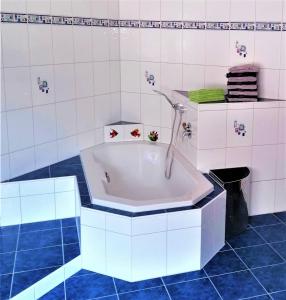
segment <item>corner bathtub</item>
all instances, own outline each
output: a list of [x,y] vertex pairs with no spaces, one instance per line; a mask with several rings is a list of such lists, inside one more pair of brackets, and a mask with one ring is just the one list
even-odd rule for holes
[[131,212],[139,212],[165,209],[188,206],[194,205],[206,196],[213,191],[213,185],[182,156],[179,152],[175,151],[175,156],[172,171],[172,176],[170,180],[166,179],[164,175],[165,159],[167,148],[167,144],[143,142],[128,142],[106,143],[86,149],[81,152],[81,158],[91,198],[92,203],[98,205]]

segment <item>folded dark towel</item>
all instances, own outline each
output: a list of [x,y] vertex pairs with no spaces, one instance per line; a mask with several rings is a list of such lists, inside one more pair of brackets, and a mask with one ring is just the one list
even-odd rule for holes
[[247,76],[245,77],[234,77],[228,78],[228,83],[238,82],[242,83],[247,82],[255,82],[256,84],[257,78],[253,76]]
[[228,78],[233,77],[242,77],[251,76],[255,76],[256,78],[257,74],[256,72],[248,72],[232,73],[230,72],[226,74],[227,79]]
[[256,91],[237,91],[229,90],[228,93],[230,96],[258,96],[258,92]]

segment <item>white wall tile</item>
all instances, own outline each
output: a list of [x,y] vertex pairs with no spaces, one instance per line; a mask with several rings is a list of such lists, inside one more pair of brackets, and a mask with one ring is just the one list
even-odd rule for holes
[[78,149],[76,136],[72,136],[63,139],[57,140],[58,158],[59,161],[72,157],[78,154],[79,153]]
[[74,44],[75,58],[75,62],[88,62],[92,61],[93,57],[92,33],[92,28],[84,26],[74,26],[73,29]]
[[72,63],[74,60],[73,33],[72,26],[53,25],[52,28],[53,45],[53,49],[54,63],[58,64],[61,63]]
[[139,19],[139,0],[125,0],[120,2],[120,7],[119,5],[120,13],[120,18],[123,19],[130,19],[132,16],[132,19]]
[[26,11],[26,1],[20,0],[2,0],[1,3],[1,10],[4,12],[14,12],[25,13]]
[[138,217],[132,218],[132,235],[139,235],[152,233],[166,231],[167,229],[167,215],[165,214],[161,214],[159,215],[153,215]]
[[156,233],[145,235],[140,236],[136,236],[132,238],[132,279],[135,281],[142,280],[148,278],[155,278],[161,276],[166,273],[166,258],[167,254],[166,243],[167,241],[166,236],[166,232],[162,232],[160,233]]
[[119,29],[117,28],[109,28],[109,54],[110,60],[120,60],[120,38]]
[[77,98],[80,98],[92,96],[94,92],[93,89],[93,68],[92,64],[88,63],[78,63],[76,64],[75,65],[75,76],[76,90],[76,94]]
[[30,106],[32,102],[31,99],[31,88],[30,71],[28,67],[23,67],[19,68],[6,68],[4,71],[5,86],[6,104],[6,109],[8,110],[17,109]]
[[161,1],[161,19],[164,20],[181,20],[182,18],[182,0],[164,0],[164,2]]
[[251,147],[234,147],[232,148],[227,148],[226,151],[226,166],[227,168],[240,167],[247,166],[245,167],[250,167],[251,165],[251,156],[252,154]]
[[78,132],[81,132],[89,130],[95,128],[94,111],[94,100],[91,96],[90,98],[84,98],[77,101],[77,106],[76,110],[77,114],[77,128]]
[[206,32],[201,30],[184,30],[183,33],[183,53],[182,51],[183,59],[183,63],[190,64],[198,64],[202,65],[205,64],[206,54]]
[[253,181],[257,181],[275,179],[276,177],[276,170],[277,150],[277,146],[275,145],[265,145],[263,146],[253,146],[252,149],[252,162],[251,166],[252,174],[252,179]]
[[93,60],[96,61],[105,61],[109,59],[109,39],[110,29],[108,28],[93,27],[92,30],[92,42],[93,50],[92,48],[93,54]]
[[281,143],[286,143],[286,107],[280,107],[279,112],[279,116],[278,133],[278,142]]
[[110,86],[109,85],[110,80],[109,67],[109,63],[107,62],[96,62],[93,64],[94,70],[94,91],[95,95],[98,95],[108,93],[109,91]]
[[7,113],[7,119],[9,139],[9,151],[15,151],[21,149],[27,148],[34,144],[33,121],[33,116],[32,109],[23,109],[21,110],[12,111]]
[[286,179],[284,179],[276,181],[276,190],[275,205],[275,211],[285,211],[286,209],[286,200],[285,196],[286,190]]
[[69,192],[65,192],[57,193],[55,195],[55,203],[56,215],[56,219],[71,218],[75,217],[76,216],[75,207],[75,192],[73,191],[67,191]]
[[188,91],[193,90],[200,89],[204,88],[205,66],[195,65],[188,65],[184,64],[183,67],[183,90]]
[[50,194],[54,193],[55,189],[54,188],[54,179],[50,178],[46,178],[48,179],[31,180],[23,181],[19,183],[20,187],[20,193],[21,197],[24,196],[31,195]]
[[230,1],[228,0],[206,0],[206,19],[209,21],[229,21],[230,13]]
[[225,76],[228,71],[229,70],[225,67],[207,66],[205,68],[205,87],[214,88],[221,88],[226,89],[226,78]]
[[251,186],[251,200],[249,212],[250,215],[257,215],[261,214],[270,213],[274,211],[275,199],[275,181],[262,181],[258,182],[253,182]]
[[106,259],[107,273],[119,278],[129,281],[131,280],[131,240],[130,236],[123,235],[116,233],[106,231]]
[[123,216],[110,213],[106,213],[106,230],[116,232],[122,234],[132,235],[131,234],[131,219],[132,218]]
[[35,143],[40,144],[52,141],[56,139],[56,112],[54,103],[49,105],[46,105],[38,107],[33,107],[34,129]]
[[160,18],[160,14],[161,10],[160,5],[160,0],[140,0],[140,9],[139,7],[140,15],[140,19],[143,20],[159,20]]
[[201,211],[196,209],[194,210],[183,211],[168,213],[168,230],[174,230],[191,227],[200,227],[201,225]]
[[197,155],[197,167],[200,171],[204,172],[208,172],[210,169],[223,168],[225,167],[226,152],[225,148],[221,149],[217,149],[203,150],[199,150]]
[[267,69],[260,69],[259,76],[258,84],[259,88],[259,97],[261,98],[276,99],[278,98],[279,80],[279,70]]
[[72,7],[72,11],[73,15],[85,17],[90,17],[91,15],[91,1],[89,0],[80,0],[82,1],[75,0],[71,0]]
[[140,94],[132,93],[123,93],[125,92],[121,93],[121,119],[125,121],[140,122]]
[[26,0],[27,4],[27,13],[36,14],[50,14],[50,0]]
[[51,220],[55,219],[55,207],[54,194],[45,194],[43,195],[25,196],[21,197],[22,224],[23,223],[29,223],[42,221]]
[[105,235],[105,231],[95,228],[81,225],[81,232],[82,246],[81,250],[82,256],[82,267],[89,270],[96,272],[100,272],[105,273],[106,271],[106,250]]
[[92,1],[91,2],[91,8],[92,6],[91,15],[92,17],[103,18],[108,18],[109,16],[109,4],[113,9],[113,6],[118,6],[118,1],[113,3],[112,1],[98,0],[94,0]]
[[[132,28],[121,28],[120,31],[120,59],[123,60],[136,60],[138,61],[140,57],[140,29]],[[132,44],[132,47],[129,46]]]
[[0,121],[1,125],[1,154],[5,154],[9,152],[8,134],[7,126],[7,122],[6,113],[1,113],[1,117]]
[[182,61],[182,30],[162,30],[161,35],[161,60],[162,62],[171,63],[181,63]]
[[18,197],[20,195],[19,182],[9,182],[5,183],[1,183],[0,188],[0,198],[9,198]]
[[193,0],[191,1],[187,0],[183,0],[183,19],[186,20],[193,20],[204,21],[206,16],[206,5],[205,0]]
[[276,144],[278,140],[278,109],[276,108],[269,109],[254,109],[253,132],[253,144],[255,145]]
[[153,95],[141,94],[141,120],[143,123],[147,125],[160,126],[160,113],[158,116],[158,112],[160,112],[160,108],[161,100],[160,96],[156,95]]
[[171,90],[177,89],[178,90],[182,89],[182,64],[175,64],[161,63],[161,89],[164,88]]
[[95,145],[95,141],[94,130],[93,130],[77,134],[77,139],[78,149],[81,150],[91,147]]
[[81,209],[81,224],[86,226],[99,228],[100,229],[105,229],[105,212],[97,210],[85,208],[83,206]]
[[28,35],[27,25],[23,24],[2,24],[1,28],[2,38],[3,63],[3,65],[6,67],[28,66],[30,62],[29,58],[29,54]]
[[158,62],[161,60],[160,54],[161,56],[161,30],[159,29],[151,29],[153,30],[141,28],[140,35],[141,41],[140,45],[141,53],[141,60],[145,61],[149,61]]
[[33,24],[32,24],[28,26],[29,38],[30,56],[30,60],[32,65],[44,65],[51,64],[53,63],[52,40],[52,35],[51,26],[41,26]]
[[244,1],[238,0],[231,0],[230,5],[230,20],[236,22],[241,21],[239,22],[244,22],[245,20],[250,21],[255,21],[255,0],[242,0]]
[[199,114],[198,125],[198,147],[199,149],[222,148],[226,146],[226,129],[227,115],[226,111],[206,111]]
[[57,145],[56,141],[48,143],[47,143],[35,146],[35,165],[37,169],[40,168],[50,165],[56,162],[57,162]]
[[260,1],[256,1],[256,20],[261,22],[262,21],[273,21],[280,22],[282,19],[282,1],[280,0],[270,0],[272,1],[264,0],[258,0]]
[[277,172],[276,178],[279,179],[286,178],[286,144],[280,144],[278,145],[277,146],[277,168],[276,172]]
[[102,96],[97,96],[96,95],[94,104],[95,114],[95,127],[98,128],[108,124],[111,123],[111,100],[109,96],[110,95],[100,95]]
[[[192,270],[196,270],[200,268],[200,240],[201,228],[197,227],[195,228],[191,228],[169,231],[168,230],[167,243],[167,274],[172,275],[178,273],[188,272]],[[192,238],[190,239],[190,235]]]
[[279,90],[278,99],[285,100],[286,100],[286,87],[284,83],[286,80],[286,71],[284,70],[280,70],[280,75],[279,86]]
[[121,84],[120,75],[121,77],[120,62],[118,61],[111,61],[109,65],[110,69],[110,92],[112,93],[121,91],[120,90]]
[[141,93],[148,94],[154,94],[153,90],[160,90],[161,82],[161,80],[160,63],[146,62],[141,62],[141,67],[140,78],[141,84],[140,82]]
[[66,137],[72,135],[76,133],[76,102],[74,101],[70,101],[66,102],[61,102],[56,104],[57,124],[57,134],[58,138],[61,138]]
[[124,92],[139,92],[140,90],[140,64],[139,62],[131,61],[122,61],[121,64],[121,90]]
[[60,65],[54,65],[55,77],[54,77],[56,101],[63,101],[73,99],[75,98],[75,82],[74,65],[72,64],[64,64]]
[[[53,66],[34,66],[32,67],[31,68],[31,79],[32,93],[33,105],[39,105],[53,103],[55,100],[55,90],[54,79]],[[39,87],[38,78],[40,78],[40,81],[47,81],[48,85],[48,93],[42,91]]]
[[119,91],[118,93],[116,93],[110,94],[111,106],[111,122],[115,122],[121,119],[121,99]]
[[60,0],[62,1],[55,0],[51,0],[51,13],[55,15],[61,15],[70,16],[72,15],[71,0]]
[[1,205],[1,226],[5,226],[16,225],[21,223],[21,211],[20,200],[19,196],[14,198],[6,198],[0,199]]
[[67,176],[63,177],[60,177],[54,178],[55,186],[55,192],[73,191],[74,191],[77,183],[76,178],[75,176]]

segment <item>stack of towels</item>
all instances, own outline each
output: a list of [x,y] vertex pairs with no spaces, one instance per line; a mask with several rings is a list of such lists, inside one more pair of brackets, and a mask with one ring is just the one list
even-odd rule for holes
[[240,66],[236,66],[229,69],[229,73],[226,75],[228,79],[227,88],[228,88],[227,99],[230,102],[237,102],[254,101],[258,101],[258,93],[257,76],[259,70],[257,66],[251,65],[244,65]]
[[204,103],[211,102],[224,101],[225,98],[224,93],[224,89],[216,88],[214,89],[202,89],[193,91],[189,91],[188,94],[190,100],[197,103]]

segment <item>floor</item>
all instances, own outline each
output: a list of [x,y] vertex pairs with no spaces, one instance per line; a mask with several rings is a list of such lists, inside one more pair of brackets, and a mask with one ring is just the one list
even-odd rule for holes
[[[227,241],[225,246],[206,266],[203,270],[133,283],[127,282],[84,270],[80,271],[41,298],[43,300],[84,300],[90,299],[113,300],[212,300],[221,299],[228,300],[243,299],[264,300],[268,299],[281,300],[286,300],[286,212],[251,217],[248,230],[244,233]],[[74,218],[64,220],[45,222],[2,228],[1,234],[2,242],[0,249],[2,253],[1,266],[1,299],[7,299],[12,279],[12,296],[26,285],[30,285],[48,272],[53,269],[52,265],[63,264],[79,254],[79,249]],[[39,250],[45,258],[39,260]],[[56,250],[50,255],[51,249]],[[31,272],[33,268],[39,270]],[[35,248],[41,246],[40,250]],[[62,251],[57,252],[60,247]]]
[[80,254],[79,243],[75,217],[67,219],[57,220],[18,225],[14,226],[0,227],[0,282],[1,288],[0,299],[4,300],[16,295],[20,292],[54,271]]

